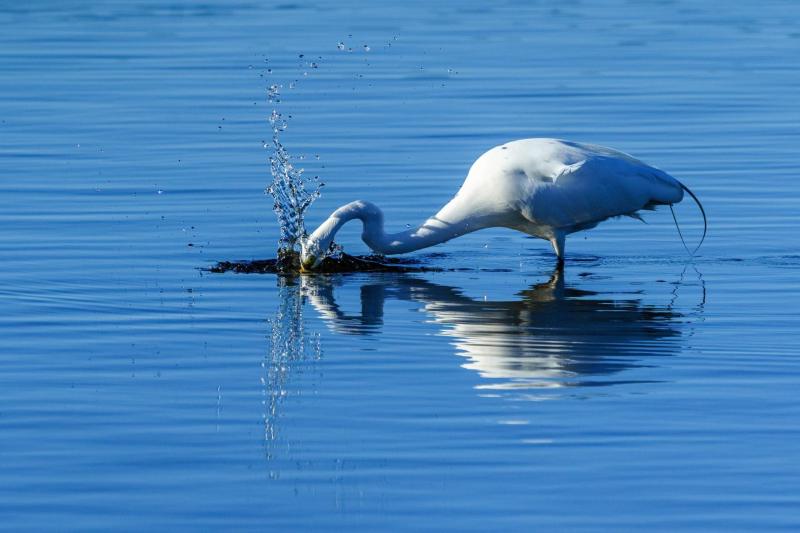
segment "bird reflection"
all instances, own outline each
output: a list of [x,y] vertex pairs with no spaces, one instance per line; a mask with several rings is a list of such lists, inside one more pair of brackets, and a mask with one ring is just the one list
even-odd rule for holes
[[264,411],[263,420],[267,459],[271,458],[274,444],[278,441],[278,422],[281,416],[283,403],[288,396],[300,394],[298,387],[291,384],[292,375],[300,370],[298,368],[318,360],[322,357],[322,351],[319,334],[307,328],[303,313],[303,297],[301,286],[292,278],[278,277],[278,306],[273,317],[267,320],[271,331],[269,335],[269,349],[261,364],[262,368],[261,379]]
[[458,288],[441,285],[407,275],[371,277],[360,286],[360,313],[347,313],[338,305],[334,296],[335,288],[345,282],[342,278],[311,277],[303,279],[305,295],[332,330],[345,334],[369,335],[379,333],[384,323],[384,304],[391,299],[418,302],[434,323],[442,325],[441,333],[452,338],[457,354],[467,359],[463,366],[478,373],[485,381],[478,387],[484,389],[517,389],[522,388],[606,385],[623,382],[607,378],[624,370],[645,365],[647,358],[674,354],[679,350],[682,336],[680,328],[682,315],[672,310],[672,306],[645,305],[635,294],[624,294],[618,299],[601,298],[598,293],[571,287],[564,282],[563,270],[556,270],[547,282],[534,285],[518,294],[518,299],[510,301],[490,301],[476,300],[464,295]]

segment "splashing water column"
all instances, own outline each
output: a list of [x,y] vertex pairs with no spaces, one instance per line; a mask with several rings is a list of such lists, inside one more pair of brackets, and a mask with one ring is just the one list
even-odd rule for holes
[[[316,177],[308,177],[304,175],[304,169],[295,167],[292,162],[292,157],[281,142],[280,135],[288,126],[287,121],[275,107],[269,118],[272,134],[271,144],[265,146],[271,150],[269,159],[272,181],[266,190],[273,198],[274,202],[273,208],[278,218],[280,233],[278,256],[288,259],[297,255],[297,248],[306,234],[304,223],[304,214],[310,206],[320,195],[321,184]],[[268,101],[275,106],[280,102],[280,85],[271,85],[268,92]]]

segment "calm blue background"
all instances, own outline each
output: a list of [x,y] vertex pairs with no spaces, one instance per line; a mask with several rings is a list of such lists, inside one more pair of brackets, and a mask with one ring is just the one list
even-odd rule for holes
[[[529,530],[794,530],[800,526],[800,403],[797,399],[800,268],[797,170],[800,72],[800,4],[793,2],[418,2],[396,3],[37,2],[0,6],[0,527],[15,531],[52,529]],[[693,262],[686,257],[667,211],[647,214],[648,225],[622,219],[569,238],[566,276],[551,279],[553,258],[547,243],[505,230],[485,230],[415,255],[427,265],[470,270],[407,276],[362,274],[296,279],[204,272],[214,261],[274,257],[278,234],[269,196],[267,86],[282,84],[281,111],[292,119],[281,140],[303,168],[327,183],[307,217],[312,228],[338,206],[359,196],[383,206],[390,230],[423,221],[455,193],[473,160],[491,146],[519,137],[550,136],[613,146],[670,172],[695,190],[710,216],[710,236]],[[697,243],[702,227],[697,209],[685,201],[676,209],[688,241]],[[352,253],[365,253],[356,222],[337,239]]]

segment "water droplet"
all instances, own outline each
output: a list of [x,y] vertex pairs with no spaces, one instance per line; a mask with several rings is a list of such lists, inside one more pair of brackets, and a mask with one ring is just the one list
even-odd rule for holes
[[[306,233],[303,220],[305,211],[319,195],[320,186],[316,180],[304,176],[304,169],[295,167],[292,163],[292,157],[281,143],[279,136],[281,132],[287,129],[291,115],[283,116],[275,107],[268,118],[273,135],[271,143],[262,141],[263,147],[271,149],[269,160],[272,182],[264,191],[273,197],[273,208],[278,218],[280,230],[279,250],[295,250]],[[269,102],[277,104],[281,101],[277,97],[281,88],[277,85],[270,85],[268,93]],[[296,160],[301,161],[305,160],[305,154],[296,155]],[[316,64],[312,63],[314,69]]]
[[371,49],[368,45],[364,44],[366,45],[363,45],[363,49],[365,52],[369,52]]

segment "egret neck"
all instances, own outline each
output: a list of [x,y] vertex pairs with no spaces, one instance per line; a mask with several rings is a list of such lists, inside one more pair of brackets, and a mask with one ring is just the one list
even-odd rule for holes
[[363,224],[362,239],[373,251],[384,254],[401,254],[429,247],[489,226],[488,218],[467,210],[458,196],[447,204],[436,214],[417,227],[396,233],[387,234],[384,229],[384,219],[382,211],[373,203],[362,200],[353,201],[337,209],[303,244],[303,267],[312,268],[323,259],[335,235],[343,225],[354,219],[360,219]]

